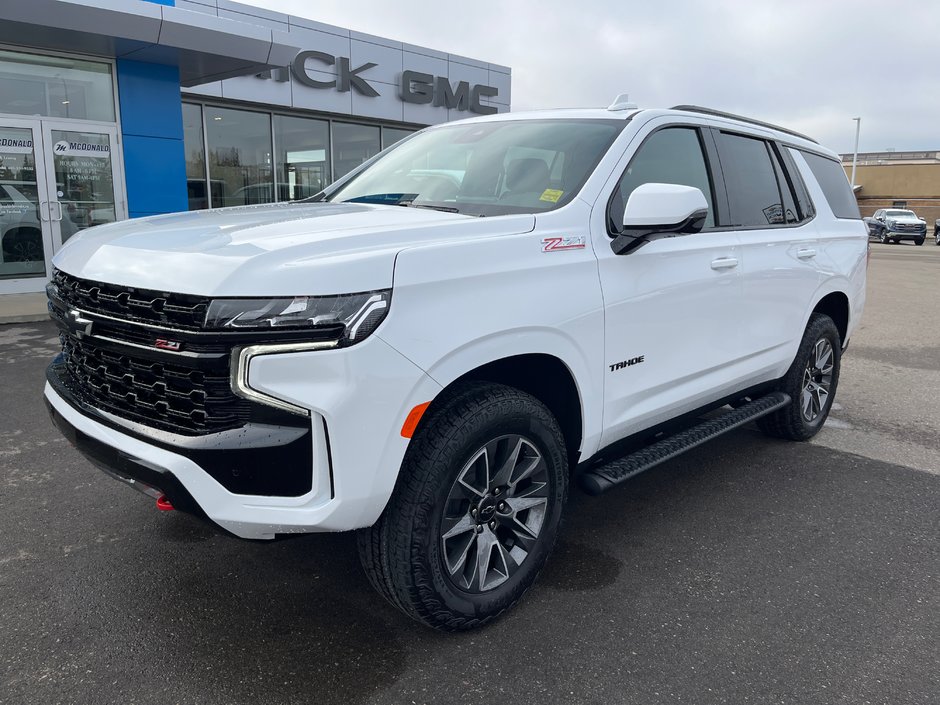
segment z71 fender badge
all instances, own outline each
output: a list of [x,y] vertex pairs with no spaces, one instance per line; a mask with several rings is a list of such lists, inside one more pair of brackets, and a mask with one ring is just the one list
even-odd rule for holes
[[583,249],[585,246],[585,240],[584,236],[559,236],[555,237],[542,238],[542,252],[552,252],[576,249]]

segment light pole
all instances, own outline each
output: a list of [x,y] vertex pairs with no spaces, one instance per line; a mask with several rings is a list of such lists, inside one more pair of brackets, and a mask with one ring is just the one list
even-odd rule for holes
[[851,186],[854,192],[856,172],[858,151],[859,136],[860,130],[860,125],[861,117],[854,117],[853,120],[856,121],[856,129],[855,144],[853,158],[851,180]]

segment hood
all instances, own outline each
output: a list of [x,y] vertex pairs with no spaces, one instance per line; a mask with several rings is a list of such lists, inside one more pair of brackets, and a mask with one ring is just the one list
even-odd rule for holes
[[884,220],[900,224],[907,224],[920,225],[924,223],[921,219],[913,216],[886,216]]
[[305,203],[251,206],[173,214],[122,221],[92,228],[72,237],[53,259],[54,266],[77,277],[132,287],[205,296],[281,296],[341,294],[391,287],[395,256],[404,248],[451,240],[508,235],[532,231],[535,221],[533,214],[481,218],[410,207],[359,204]]

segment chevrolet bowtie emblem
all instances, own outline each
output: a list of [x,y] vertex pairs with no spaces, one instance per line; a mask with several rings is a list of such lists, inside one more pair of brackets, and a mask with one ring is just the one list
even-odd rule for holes
[[86,336],[90,336],[93,324],[92,320],[84,318],[81,312],[73,309],[68,312],[68,316],[70,320],[72,332],[80,339]]

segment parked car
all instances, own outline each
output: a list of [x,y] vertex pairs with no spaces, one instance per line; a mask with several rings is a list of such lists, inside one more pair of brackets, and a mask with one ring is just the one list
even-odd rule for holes
[[903,240],[913,240],[917,246],[923,245],[926,238],[926,222],[909,209],[880,209],[875,212],[872,218],[863,219],[868,227],[869,235],[884,243],[892,242],[896,244]]
[[[39,199],[35,182],[25,181],[2,181],[0,185],[0,263],[30,263],[43,262],[44,256],[42,237],[42,224],[39,217]],[[71,218],[67,208],[61,208],[60,231],[64,241],[78,230]]]
[[936,245],[940,246],[940,218],[935,221],[935,227],[934,234]]
[[43,260],[41,225],[38,215],[38,199],[35,183],[16,181],[0,181],[0,261],[5,263],[14,262],[34,262]]
[[[118,222],[81,232],[56,254],[48,299],[64,345],[49,367],[44,395],[54,422],[78,449],[117,478],[157,499],[157,508],[187,511],[239,537],[258,540],[305,532],[357,530],[358,553],[371,583],[395,608],[442,631],[478,628],[514,605],[532,584],[554,547],[572,481],[595,495],[724,432],[754,420],[770,436],[800,441],[814,437],[828,417],[838,386],[841,354],[863,314],[868,246],[865,227],[837,154],[790,130],[694,106],[642,111],[619,103],[608,109],[506,113],[430,127],[373,158],[307,202],[232,208]],[[466,168],[430,179],[427,165],[457,162]]]

